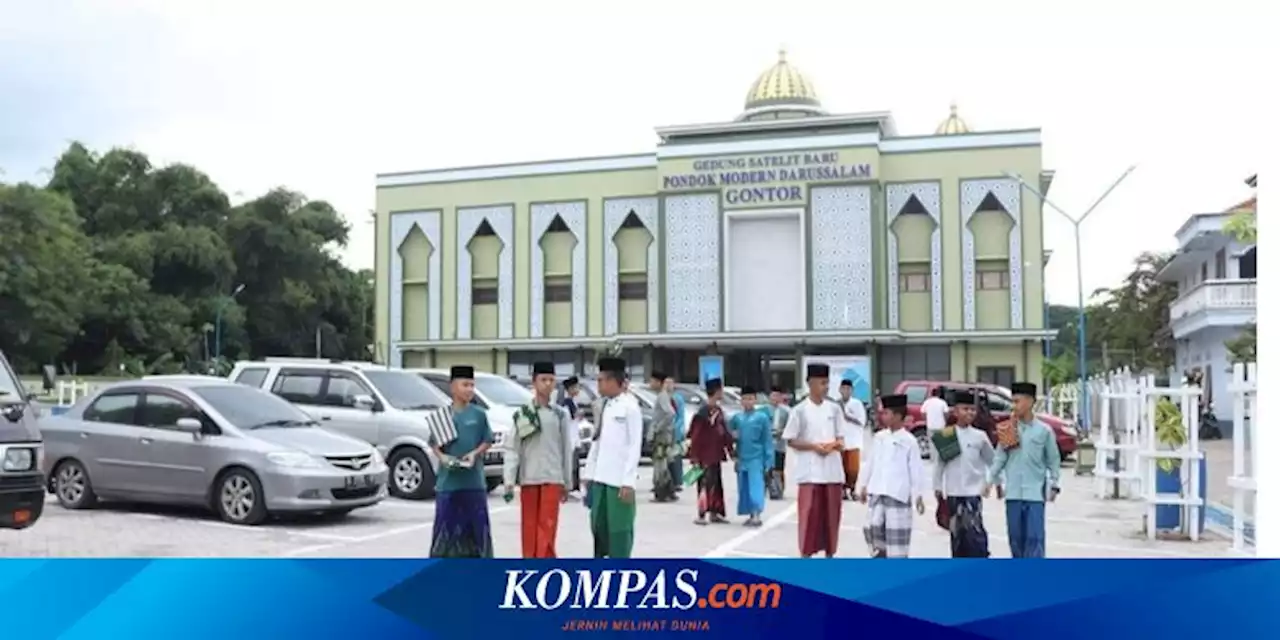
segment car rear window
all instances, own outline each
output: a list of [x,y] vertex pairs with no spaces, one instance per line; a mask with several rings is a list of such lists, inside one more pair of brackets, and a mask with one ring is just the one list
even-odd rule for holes
[[260,389],[270,369],[260,367],[244,368],[235,378],[234,382]]
[[928,387],[921,385],[910,385],[906,387],[905,392],[908,404],[919,404],[924,402],[928,395]]

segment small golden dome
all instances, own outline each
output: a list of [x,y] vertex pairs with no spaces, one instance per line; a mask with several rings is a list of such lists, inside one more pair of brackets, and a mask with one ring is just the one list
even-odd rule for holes
[[957,105],[953,102],[950,107],[950,116],[937,127],[935,134],[940,135],[967,134],[970,130],[966,122],[957,115]]
[[752,85],[745,100],[745,116],[763,112],[790,111],[812,113],[823,113],[813,85],[804,74],[787,62],[785,49],[779,51],[779,58],[776,64],[761,74]]

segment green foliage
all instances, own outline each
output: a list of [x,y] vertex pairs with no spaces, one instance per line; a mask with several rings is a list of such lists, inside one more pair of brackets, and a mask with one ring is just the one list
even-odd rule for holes
[[1251,363],[1257,361],[1257,324],[1249,324],[1241,335],[1225,344],[1231,358],[1231,363]]
[[[1134,268],[1117,287],[1095,291],[1085,313],[1086,339],[1086,354],[1091,375],[1104,369],[1103,354],[1107,356],[1111,367],[1128,366],[1136,370],[1150,369],[1164,370],[1174,362],[1174,343],[1169,326],[1168,307],[1177,297],[1177,283],[1158,281],[1156,275],[1172,256],[1144,251],[1134,261]],[[1057,330],[1057,337],[1051,346],[1050,359],[1045,365],[1046,377],[1065,368],[1071,372],[1064,382],[1076,379],[1078,310],[1074,307],[1051,305],[1047,309],[1046,322],[1049,328]]]
[[[313,353],[317,328],[327,357],[367,359],[372,335],[372,274],[352,272],[333,256],[333,249],[346,243],[349,225],[330,205],[281,189],[236,207],[209,177],[186,164],[155,168],[143,153],[118,148],[99,155],[75,142],[58,158],[47,186],[0,186],[0,318],[0,345],[20,369],[29,370],[42,363],[59,362],[84,374],[154,373],[225,368],[227,358]],[[221,361],[216,361],[214,332],[221,326]]]
[[[1187,442],[1187,433],[1183,424],[1181,410],[1168,397],[1159,399],[1156,406],[1155,424],[1157,441],[1171,449],[1178,449]],[[1166,473],[1172,471],[1180,466],[1180,461],[1172,458],[1160,458],[1157,465]]]
[[1258,239],[1255,211],[1238,211],[1228,220],[1224,228],[1240,242],[1244,244],[1256,244]]

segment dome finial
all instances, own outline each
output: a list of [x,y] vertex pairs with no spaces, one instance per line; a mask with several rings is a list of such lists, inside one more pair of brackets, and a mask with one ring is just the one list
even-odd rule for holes
[[936,128],[935,135],[945,135],[966,134],[971,132],[967,124],[958,114],[958,108],[956,100],[951,100],[949,116]]
[[745,103],[744,112],[739,118],[772,119],[780,117],[801,117],[807,115],[820,115],[825,113],[820,106],[812,83],[795,67],[786,61],[787,49],[784,44],[779,47],[777,62],[758,77],[749,90]]

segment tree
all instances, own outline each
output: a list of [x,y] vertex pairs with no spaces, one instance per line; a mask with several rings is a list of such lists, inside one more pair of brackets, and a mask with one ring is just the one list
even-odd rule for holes
[[[1256,205],[1251,208],[1243,208],[1234,212],[1226,225],[1226,230],[1239,242],[1243,244],[1256,244],[1258,239],[1256,221]],[[1233,363],[1243,363],[1256,362],[1257,356],[1256,352],[1257,330],[1256,323],[1250,323],[1238,337],[1227,342],[1226,346]]]
[[[211,328],[221,323],[224,356],[311,355],[317,331],[322,339],[325,356],[368,360],[373,292],[370,275],[349,270],[332,253],[346,242],[348,227],[343,217],[328,204],[280,188],[234,209],[225,193],[206,175],[187,165],[154,166],[143,152],[117,148],[100,155],[75,142],[58,158],[47,187],[0,185],[0,247],[6,259],[0,262],[0,346],[24,369],[56,360],[82,372],[205,370],[201,363],[211,357]],[[241,296],[231,296],[238,285],[245,285]]]
[[[1161,282],[1154,277],[1172,256],[1148,252],[1140,255],[1134,260],[1134,269],[1118,287],[1099,289],[1091,296],[1092,303],[1086,309],[1086,353],[1089,363],[1089,373],[1099,373],[1109,364],[1113,367],[1125,365],[1138,369],[1148,368],[1162,371],[1173,363],[1174,345],[1169,325],[1168,307],[1177,297],[1176,283]],[[1078,312],[1075,307],[1049,305],[1046,317],[1048,328],[1057,330],[1057,337],[1051,346],[1050,357],[1045,364],[1045,377],[1051,384],[1077,379],[1078,340],[1077,333]]]
[[7,186],[0,184],[0,256],[0,317],[0,347],[9,352],[16,366],[28,368],[38,363],[51,361],[77,334],[94,287],[92,276],[98,266],[88,255],[88,242],[70,201],[54,193],[26,184]]

